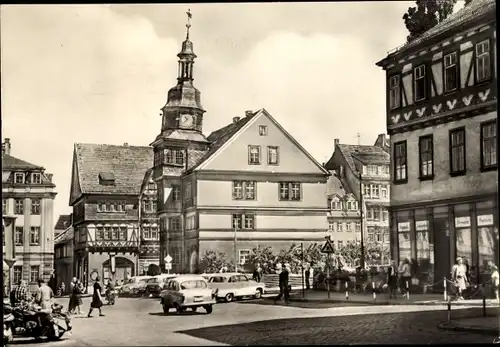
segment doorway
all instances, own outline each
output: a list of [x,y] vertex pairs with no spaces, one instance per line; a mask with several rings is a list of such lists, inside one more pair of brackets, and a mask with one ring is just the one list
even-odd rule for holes
[[[450,231],[449,227],[448,216],[438,217],[434,216],[434,259],[435,275],[434,279],[436,283],[445,277],[449,279],[451,270],[450,257]],[[444,285],[437,285],[433,287],[436,292],[444,292]]]

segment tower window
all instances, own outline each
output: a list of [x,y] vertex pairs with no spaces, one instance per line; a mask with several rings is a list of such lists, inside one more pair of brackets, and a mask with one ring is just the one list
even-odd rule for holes
[[165,164],[178,165],[184,165],[184,154],[182,150],[172,149],[166,149],[165,152],[164,156],[165,160]]

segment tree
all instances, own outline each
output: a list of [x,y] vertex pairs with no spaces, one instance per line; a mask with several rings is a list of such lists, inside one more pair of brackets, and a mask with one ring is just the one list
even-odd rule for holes
[[259,263],[261,267],[264,274],[271,273],[274,268],[274,261],[276,257],[272,250],[272,248],[268,246],[259,246],[252,249],[250,254],[244,266],[247,271],[253,271]]
[[[390,247],[381,242],[369,241],[364,243],[365,257],[365,264],[370,265],[381,264],[383,258],[386,263],[390,258]],[[339,250],[338,254],[342,255],[345,261],[347,266],[353,268],[359,266],[361,257],[361,247],[359,243],[349,243],[343,247]]]
[[220,271],[224,266],[230,271],[234,270],[234,262],[230,260],[228,256],[223,252],[211,250],[207,250],[203,256],[200,260],[199,264],[199,268],[200,272],[205,273],[215,273]]
[[155,276],[160,274],[161,273],[160,268],[158,265],[154,264],[150,264],[148,267],[147,271],[147,275],[150,276]]
[[416,0],[416,7],[409,7],[407,12],[403,15],[404,23],[410,34],[407,37],[407,41],[409,42],[415,39],[425,32],[430,29],[453,13],[453,8],[457,1],[458,0]]

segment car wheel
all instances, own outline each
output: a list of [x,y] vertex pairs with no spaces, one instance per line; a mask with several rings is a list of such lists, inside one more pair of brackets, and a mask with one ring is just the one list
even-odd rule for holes
[[204,307],[205,309],[207,314],[211,314],[213,310],[213,305],[205,305]]
[[192,312],[196,312],[198,307],[195,306],[191,308]]
[[234,297],[235,296],[231,293],[227,293],[225,296],[225,300],[226,302],[230,302],[233,301]]
[[166,305],[164,304],[162,305],[163,309],[163,313],[169,313],[169,309],[171,309]]
[[262,294],[262,290],[261,288],[257,288],[257,289],[254,296],[256,298],[254,299],[259,299],[261,298],[263,293]]

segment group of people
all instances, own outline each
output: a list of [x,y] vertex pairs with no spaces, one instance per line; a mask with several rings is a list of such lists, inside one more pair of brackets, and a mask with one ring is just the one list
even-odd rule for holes
[[[68,311],[69,313],[81,315],[83,310],[81,308],[83,303],[81,295],[84,294],[85,289],[82,282],[75,277],[74,277],[70,284],[70,291],[71,293],[68,306]],[[105,316],[102,312],[103,301],[102,298],[102,289],[99,276],[98,275],[94,282],[93,287],[93,294],[89,312],[88,311],[87,317],[91,318],[93,309],[99,309],[99,316]]]
[[392,260],[387,272],[387,284],[389,292],[389,298],[396,298],[399,286],[400,291],[404,297],[408,296],[410,292],[412,275],[412,268],[409,259],[406,259],[400,263],[399,267],[397,267],[396,262]]

